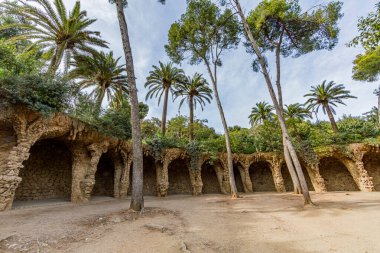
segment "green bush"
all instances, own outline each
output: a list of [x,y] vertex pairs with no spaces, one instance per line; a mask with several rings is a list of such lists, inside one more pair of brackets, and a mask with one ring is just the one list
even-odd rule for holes
[[13,104],[21,103],[26,105],[31,109],[40,112],[42,115],[47,116],[54,112],[60,111],[65,112],[70,106],[71,100],[77,90],[71,83],[59,77],[52,78],[48,76],[41,75],[35,74],[37,75],[13,76],[8,76],[4,78],[0,78],[0,90],[6,101]]

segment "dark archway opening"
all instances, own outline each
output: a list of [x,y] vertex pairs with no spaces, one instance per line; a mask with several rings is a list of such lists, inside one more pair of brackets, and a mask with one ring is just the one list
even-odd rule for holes
[[319,164],[320,173],[325,182],[326,187],[327,191],[355,191],[359,190],[353,178],[348,170],[344,164],[338,160],[329,156],[328,158],[324,158],[320,160],[320,166]]
[[19,176],[23,179],[16,190],[15,200],[38,200],[47,199],[70,198],[71,194],[72,172],[72,159],[70,151],[63,142],[55,139],[46,139],[37,142],[31,149],[29,159],[23,163],[24,167],[20,171]]
[[244,187],[240,171],[239,170],[238,165],[235,165],[234,163],[233,169],[234,173],[234,177],[236,186],[238,192],[244,192]]
[[191,194],[191,183],[188,169],[187,164],[185,160],[180,158],[171,162],[168,168],[168,172],[169,186],[168,193],[171,194]]
[[378,153],[373,152],[371,153],[367,153],[363,158],[363,160],[364,166],[367,171],[369,176],[372,177],[373,184],[376,191],[380,191],[380,154]]
[[253,191],[260,192],[276,192],[275,184],[274,183],[272,174],[269,163],[264,161],[259,161],[261,162],[256,162],[251,165],[249,169],[249,172],[250,178],[252,182],[253,187]]
[[221,191],[216,171],[215,170],[214,166],[207,162],[202,165],[201,175],[203,186],[202,193],[207,194],[217,193],[221,193]]
[[[282,165],[281,172],[283,177],[285,188],[287,192],[292,192],[294,189],[293,183],[288,169],[285,163]],[[306,168],[303,166],[302,165],[302,170],[308,187],[309,191],[313,191],[315,190],[308,173]]]
[[93,196],[107,196],[114,197],[114,176],[115,170],[113,161],[111,155],[108,153],[104,153],[101,157],[98,164],[97,169],[95,176],[95,184],[92,193]]
[[143,171],[143,191],[144,195],[156,195],[156,183],[157,185],[156,176],[156,172],[155,159],[151,156],[144,156]]

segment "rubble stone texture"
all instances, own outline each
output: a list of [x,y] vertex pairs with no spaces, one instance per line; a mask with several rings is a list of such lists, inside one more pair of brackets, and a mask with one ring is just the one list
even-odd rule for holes
[[[10,209],[14,200],[26,200],[56,198],[70,198],[73,203],[88,202],[93,195],[111,196],[122,199],[126,198],[131,188],[132,158],[132,150],[129,142],[101,135],[96,129],[77,120],[60,113],[53,114],[49,117],[43,117],[21,105],[0,108],[0,211]],[[216,193],[229,194],[230,190],[226,154],[220,154],[218,159],[212,160],[204,154],[195,165],[190,166],[190,158],[186,151],[177,148],[163,150],[160,158],[154,158],[147,147],[144,147],[144,194],[164,197],[170,194],[191,194],[195,196],[206,193]],[[364,144],[351,144],[342,149],[334,146],[328,147],[321,151],[317,151],[318,161],[308,164],[303,160],[303,169],[309,189],[318,192],[350,190],[372,191],[380,189],[380,148]],[[281,153],[255,153],[253,154],[234,154],[234,172],[236,184],[239,192],[273,191],[282,192],[293,190],[292,182]]]

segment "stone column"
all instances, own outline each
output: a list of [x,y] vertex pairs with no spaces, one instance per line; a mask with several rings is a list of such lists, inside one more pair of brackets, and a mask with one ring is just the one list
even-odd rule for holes
[[18,176],[21,168],[23,168],[23,162],[27,160],[30,154],[29,151],[34,144],[46,131],[46,120],[38,116],[32,123],[28,123],[27,119],[25,114],[15,115],[13,127],[17,136],[17,145],[12,148],[5,161],[2,161],[0,168],[0,211],[11,209],[13,202],[16,189],[21,181],[22,179]]
[[229,173],[228,169],[227,160],[222,157],[219,159],[222,171],[222,193],[225,194],[230,194],[231,192],[231,187],[229,179]]
[[327,191],[324,180],[320,174],[319,170],[319,166],[318,164],[314,164],[312,165],[307,165],[307,167],[306,168],[313,186],[315,191],[316,192],[318,193],[327,192]]
[[122,199],[126,199],[128,195],[129,188],[130,182],[130,173],[132,162],[132,153],[128,153],[122,150],[120,153],[121,153],[122,163],[122,167],[120,173],[119,183],[118,186],[119,198]]
[[88,202],[91,196],[91,193],[95,184],[95,175],[97,168],[101,155],[107,151],[109,143],[105,141],[106,142],[94,143],[86,147],[81,145],[77,145],[73,146],[73,167],[72,194],[71,198],[72,202],[77,203],[83,203]]
[[199,159],[199,161],[197,161],[197,167],[195,168],[191,168],[191,166],[188,166],[189,173],[191,185],[192,187],[192,194],[193,196],[197,196],[202,194],[203,182],[202,183],[201,173],[202,165],[204,161],[203,159]]
[[253,191],[253,182],[252,182],[249,174],[249,170],[251,163],[249,162],[241,162],[241,167],[239,164],[238,167],[239,171],[242,179],[244,191],[246,193],[252,193]]
[[168,167],[170,163],[170,161],[164,161],[164,163],[160,162],[162,161],[157,161],[155,162],[156,166],[156,173],[157,179],[156,177],[157,185],[157,190],[156,190],[158,198],[159,197],[166,197],[168,192],[169,185],[168,174]]
[[373,178],[369,176],[367,171],[364,167],[364,164],[362,160],[365,153],[364,151],[358,150],[353,150],[353,156],[356,168],[358,175],[357,181],[359,189],[364,192],[371,192],[375,190],[374,187],[372,179],[374,179]]
[[222,194],[229,194],[230,190],[228,181],[227,180],[228,185],[227,186],[229,187],[226,187],[226,184],[224,180],[224,173],[223,169],[220,164],[216,162],[217,163],[214,163],[213,167],[217,176],[218,181]]
[[285,187],[284,182],[281,171],[282,159],[277,156],[273,156],[271,160],[268,161],[270,165],[270,167],[272,174],[276,190],[281,193],[282,192],[286,192],[286,188]]

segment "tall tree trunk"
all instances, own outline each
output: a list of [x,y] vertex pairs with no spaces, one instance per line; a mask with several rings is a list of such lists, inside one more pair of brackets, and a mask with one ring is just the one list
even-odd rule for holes
[[104,100],[105,93],[105,89],[103,85],[100,88],[99,94],[97,98],[96,105],[96,107],[94,111],[94,117],[97,118],[100,116],[101,109],[103,98]]
[[191,143],[194,139],[194,131],[193,127],[194,115],[194,107],[193,98],[191,95],[189,98],[189,140]]
[[325,104],[323,105],[326,111],[330,121],[332,128],[332,129],[334,133],[338,133],[338,128],[336,123],[332,112],[329,105],[327,104],[326,106]]
[[377,107],[378,111],[377,114],[378,112],[378,126],[380,129],[380,86],[379,88],[376,93],[376,94],[378,98],[378,109]]
[[230,140],[230,136],[222,105],[219,97],[217,85],[216,66],[215,64],[214,69],[214,76],[213,74],[210,65],[206,59],[204,59],[206,65],[211,79],[212,80],[214,96],[217,103],[217,105],[220,115],[225,135],[226,148],[227,154],[227,164],[228,168],[230,185],[231,189],[231,198],[237,198],[238,194],[235,181],[233,167],[233,157]]
[[55,75],[61,62],[64,52],[65,49],[65,45],[59,44],[58,43],[56,50],[55,48],[54,54],[49,65],[47,72],[48,73],[51,75]]
[[165,87],[164,94],[164,102],[162,115],[161,128],[162,135],[165,136],[166,130],[166,126],[167,110],[168,102],[169,88],[167,87]]
[[132,134],[133,161],[132,186],[132,196],[130,206],[131,210],[142,212],[144,208],[143,187],[143,159],[141,135],[140,121],[139,112],[137,91],[135,74],[134,69],[132,52],[130,44],[128,32],[128,28],[125,16],[123,9],[123,0],[116,0],[117,12],[121,34],[126,63],[126,68],[129,88],[129,92],[131,108]]
[[[284,28],[280,36],[279,42],[277,43],[276,50],[276,83],[278,99],[279,104],[282,116],[283,114],[284,116],[284,109],[282,93],[281,80],[281,61],[280,54],[282,39],[284,31]],[[293,190],[295,194],[299,194],[302,192],[301,189],[300,183],[291,158],[288,148],[286,144],[286,140],[283,136],[283,146],[284,152],[285,162],[293,183]]]
[[256,41],[254,39],[244,15],[243,11],[240,4],[239,0],[231,0],[235,2],[235,6],[240,16],[244,26],[245,31],[258,58],[260,63],[269,92],[276,110],[283,136],[284,139],[289,151],[289,153],[295,167],[295,169],[299,179],[303,195],[305,204],[312,204],[311,198],[308,190],[305,178],[303,174],[301,165],[299,161],[295,150],[286,127],[285,121],[275,94],[272,83],[270,79],[268,71],[264,60]]

